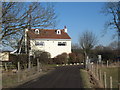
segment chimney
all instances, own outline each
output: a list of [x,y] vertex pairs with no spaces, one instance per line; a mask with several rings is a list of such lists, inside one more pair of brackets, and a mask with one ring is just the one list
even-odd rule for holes
[[65,25],[64,27],[64,32],[68,33],[67,32],[67,29]]

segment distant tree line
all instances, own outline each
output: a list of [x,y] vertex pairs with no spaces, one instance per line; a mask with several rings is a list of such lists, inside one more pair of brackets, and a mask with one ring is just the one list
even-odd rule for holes
[[[102,57],[102,61],[106,61],[109,60],[110,62],[114,62],[120,59],[120,57],[118,57],[118,51],[117,47],[118,45],[117,41],[115,41],[111,42],[108,46],[99,45],[96,45],[95,47],[91,49],[89,55],[88,54],[89,58],[94,62],[97,62],[98,58],[98,55],[101,55]],[[83,61],[85,58],[84,53],[82,48],[79,47],[79,45],[73,45],[72,52],[75,53],[77,52],[78,53],[82,55],[83,55]]]

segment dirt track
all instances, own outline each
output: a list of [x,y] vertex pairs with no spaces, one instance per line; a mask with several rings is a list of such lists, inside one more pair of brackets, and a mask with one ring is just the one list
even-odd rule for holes
[[82,82],[82,80],[80,76],[80,68],[82,68],[82,66],[64,66],[60,67],[55,67],[57,68],[53,71],[45,75],[34,80],[24,84],[18,87],[19,88],[83,88],[82,85],[83,87]]

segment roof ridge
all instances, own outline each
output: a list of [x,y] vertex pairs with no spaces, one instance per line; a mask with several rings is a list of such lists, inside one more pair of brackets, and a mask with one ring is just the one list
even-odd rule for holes
[[63,29],[41,29],[37,28],[35,29],[31,29],[32,30],[36,30],[36,29],[40,30],[65,30]]

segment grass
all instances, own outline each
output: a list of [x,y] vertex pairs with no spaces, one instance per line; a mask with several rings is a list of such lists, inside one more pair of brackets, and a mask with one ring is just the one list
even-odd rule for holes
[[91,88],[91,84],[89,78],[89,76],[86,70],[80,69],[80,73],[82,80],[83,84],[83,88]]
[[52,67],[56,67],[58,65],[56,64],[47,64],[47,66]]
[[[3,74],[5,75],[2,75],[2,84],[4,88],[15,87],[16,87],[16,86],[31,80],[37,78],[42,75],[47,74],[45,73],[49,71],[44,71],[40,73],[37,72],[37,67],[33,67],[33,69],[32,67],[30,71],[28,70],[22,70],[19,74],[20,83],[19,81],[18,83],[18,74],[17,73],[7,72]],[[55,66],[56,65],[51,65],[51,67]],[[46,68],[50,68],[50,66],[46,67]],[[43,67],[45,68],[45,66]]]
[[109,84],[110,80],[110,76],[112,76],[113,86],[113,88],[118,88],[118,67],[104,67],[100,68],[102,72],[103,75],[103,72],[106,72],[107,85],[108,89],[110,86],[110,82]]
[[3,76],[2,79],[2,83],[3,87],[7,87],[17,83],[17,75],[15,74],[13,75]]

